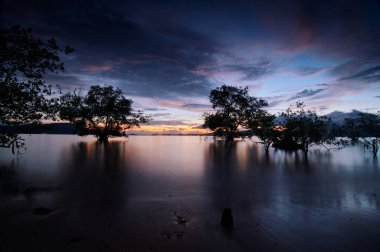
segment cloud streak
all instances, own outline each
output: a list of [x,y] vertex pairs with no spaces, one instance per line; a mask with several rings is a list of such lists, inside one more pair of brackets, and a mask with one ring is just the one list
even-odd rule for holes
[[372,67],[361,71],[353,75],[346,77],[345,77],[340,80],[359,80],[371,82],[376,82],[380,80],[380,65],[378,66]]
[[316,90],[309,89],[305,89],[300,92],[299,92],[293,96],[289,99],[287,100],[290,101],[297,100],[310,97],[320,93],[321,92],[325,90],[323,89],[314,89]]

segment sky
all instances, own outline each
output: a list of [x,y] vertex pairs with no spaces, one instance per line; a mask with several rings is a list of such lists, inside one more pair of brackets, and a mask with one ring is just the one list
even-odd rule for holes
[[266,109],[273,113],[278,113],[297,101],[302,101],[322,115],[337,111],[349,112],[353,109],[369,112],[380,111],[380,0],[309,1],[301,0],[265,1],[179,1],[133,1],[111,0],[85,1],[67,0],[63,1],[1,0],[0,5],[0,25],[7,27],[17,24],[31,28],[36,36],[43,38],[55,37],[62,45],[70,45],[76,52],[62,58],[65,64],[65,72],[55,75],[46,76],[47,82],[67,90],[81,89],[85,91],[93,84],[109,84],[121,88],[127,96],[134,101],[134,107],[152,115],[150,124],[134,131],[138,133],[201,133],[202,114],[212,111],[208,96],[211,90],[224,84],[235,86],[249,86],[250,95],[268,100],[269,105]]

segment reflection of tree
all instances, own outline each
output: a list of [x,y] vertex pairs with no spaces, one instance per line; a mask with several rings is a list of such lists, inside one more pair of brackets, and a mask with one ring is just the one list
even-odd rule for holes
[[62,162],[63,168],[66,172],[65,180],[63,185],[64,201],[70,206],[79,211],[81,215],[87,215],[91,213],[96,214],[113,214],[125,205],[127,178],[126,174],[127,170],[123,161],[125,153],[125,142],[110,142],[107,144],[103,144],[96,142],[80,142],[72,145],[68,152],[64,153]]
[[16,201],[26,199],[30,204],[40,198],[39,196],[53,193],[59,190],[59,186],[53,185],[50,180],[39,179],[35,179],[30,177],[30,170],[34,170],[34,165],[30,166],[31,169],[27,172],[25,168],[26,163],[25,160],[20,160],[24,157],[17,157],[11,156],[9,161],[0,160],[0,199],[1,197],[0,205],[3,204],[5,205],[17,199]]
[[266,188],[271,186],[268,182],[267,178],[276,168],[274,163],[276,158],[267,155],[260,145],[254,144],[249,144],[249,142],[239,142],[234,145],[226,145],[221,142],[212,142],[208,147],[205,156],[207,157],[205,167],[205,184],[212,198],[212,203],[215,210],[221,212],[224,208],[231,207],[233,212],[238,211],[244,211],[250,208],[252,204],[254,205],[258,198],[261,198],[261,192],[266,190]]
[[232,207],[232,199],[234,192],[233,186],[234,176],[233,172],[236,167],[233,161],[234,156],[233,153],[236,148],[236,145],[224,145],[218,142],[210,143],[206,156],[208,161],[206,165],[206,175],[208,180],[207,184],[210,188],[212,192],[214,200],[218,209],[222,209],[228,207]]
[[4,164],[0,164],[0,197],[1,199],[0,204],[0,208],[7,203],[15,196],[14,194],[18,192],[19,187],[19,183],[17,179],[17,175],[15,171],[15,161],[13,158],[9,165]]
[[[241,214],[248,209],[252,211],[262,208],[273,207],[273,211],[290,211],[296,206],[300,208],[310,208],[339,209],[346,206],[356,197],[356,191],[361,185],[362,179],[352,181],[357,173],[371,183],[376,179],[371,179],[372,175],[378,178],[378,173],[375,168],[371,174],[364,170],[356,170],[352,167],[345,167],[335,161],[332,157],[332,153],[314,151],[310,152],[308,160],[301,153],[279,150],[275,151],[269,156],[260,148],[256,145],[249,146],[246,142],[241,143],[243,148],[239,147],[240,142],[235,145],[227,146],[219,142],[209,144],[206,154],[205,177],[205,186],[211,198],[211,204],[215,211],[221,214],[224,208],[231,207],[234,214]],[[367,203],[379,209],[379,201],[369,192],[359,197]],[[241,152],[247,150],[248,155],[246,159],[247,167],[242,167]],[[369,185],[365,190],[372,190],[374,185]],[[378,167],[378,163],[373,163],[374,167]]]

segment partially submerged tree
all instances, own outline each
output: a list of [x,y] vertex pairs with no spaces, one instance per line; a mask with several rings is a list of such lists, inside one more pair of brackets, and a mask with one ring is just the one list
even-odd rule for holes
[[324,116],[320,116],[315,113],[317,112],[305,108],[305,105],[301,102],[297,102],[295,108],[290,107],[284,112],[279,115],[283,118],[281,133],[274,143],[274,146],[286,149],[301,150],[307,155],[310,146],[314,145],[325,146],[325,144],[333,143],[335,136],[331,132],[332,120]]
[[[10,29],[0,28],[0,124],[5,125],[15,125],[37,123],[42,116],[49,111],[48,101],[44,96],[51,94],[51,90],[50,86],[45,84],[44,75],[51,72],[56,73],[64,70],[64,66],[59,56],[62,53],[68,54],[73,50],[69,47],[61,48],[53,38],[45,41],[32,36],[30,29],[23,28],[15,26]],[[14,133],[0,132],[0,147],[12,148],[12,153],[16,149],[24,146],[23,138]]]
[[261,99],[251,97],[248,93],[248,87],[236,87],[224,85],[213,90],[212,90],[209,97],[212,104],[213,109],[216,109],[216,112],[212,114],[204,114],[204,127],[213,131],[214,136],[223,138],[228,143],[233,142],[234,138],[238,136],[239,131],[239,127],[246,127],[248,119],[254,117],[262,107],[267,106],[267,102]]
[[83,96],[79,93],[74,91],[74,92],[65,94],[60,98],[59,107],[59,117],[63,120],[71,121],[77,128],[80,135],[86,135],[91,134],[95,135],[100,142],[107,142],[109,137],[126,136],[125,131],[135,126],[148,122],[149,118],[140,111],[133,111],[132,104],[132,100],[125,98],[121,89],[110,86],[102,86],[96,85],[91,87],[87,94]]
[[376,158],[380,145],[380,112],[376,113],[378,114],[360,113],[358,118],[346,118],[344,122],[343,129],[343,133],[351,139],[352,143],[356,143],[359,142],[363,143],[365,148],[371,151],[373,157]]
[[259,143],[263,144],[265,148],[265,151],[268,155],[269,151],[269,148],[271,145],[273,143],[279,138],[280,134],[278,127],[276,127],[275,122],[276,116],[271,114],[264,110],[260,110],[254,117],[248,119],[247,125],[250,130],[252,135],[256,136],[260,139]]

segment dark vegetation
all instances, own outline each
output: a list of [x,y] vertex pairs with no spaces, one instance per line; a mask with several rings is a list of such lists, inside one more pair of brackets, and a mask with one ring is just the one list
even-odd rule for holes
[[246,127],[250,118],[255,118],[263,106],[267,106],[266,101],[249,96],[248,92],[248,88],[241,88],[223,85],[211,91],[210,96],[210,101],[213,107],[217,111],[213,114],[204,114],[204,127],[211,129],[216,136],[225,138],[227,142],[233,142],[234,137],[238,136],[239,127]]
[[355,118],[346,118],[344,124],[342,128],[342,135],[347,136],[351,139],[352,143],[361,142],[367,150],[368,149],[372,154],[375,158],[379,150],[380,144],[380,111],[376,114],[359,113],[359,116]]
[[291,106],[276,116],[263,109],[268,103],[264,100],[249,96],[247,88],[239,87],[233,87],[224,85],[211,91],[210,96],[210,101],[216,111],[212,114],[204,114],[204,127],[210,129],[215,137],[224,139],[228,143],[232,143],[235,137],[248,138],[255,136],[259,139],[259,143],[264,145],[267,154],[270,146],[288,150],[302,151],[307,156],[310,146],[316,145],[324,147],[327,149],[336,148],[338,149],[359,142],[363,143],[365,148],[369,149],[375,158],[379,149],[380,139],[380,114],[358,113],[358,117],[345,119],[343,125],[338,125],[332,122],[332,120],[326,116],[321,116],[311,109],[307,109],[305,105],[301,102],[297,102],[295,106]]
[[[132,107],[133,102],[125,97],[121,89],[106,85],[102,86],[97,85],[91,86],[88,92],[84,94],[77,90],[63,94],[59,90],[54,92],[51,86],[45,83],[45,75],[49,73],[57,73],[64,70],[64,65],[60,57],[73,51],[70,47],[60,47],[55,39],[42,40],[33,36],[30,29],[15,26],[9,29],[0,27],[0,147],[11,148],[13,153],[18,149],[24,147],[24,140],[19,136],[20,132],[32,133],[40,131],[44,132],[49,131],[48,126],[36,126],[42,118],[60,119],[72,123],[75,127],[75,133],[82,135],[94,134],[100,142],[107,142],[109,137],[126,136],[126,130],[147,122],[151,119],[140,111],[135,111]],[[328,148],[335,145],[340,147],[360,142],[376,157],[379,149],[380,141],[380,114],[358,113],[357,117],[345,119],[342,125],[336,125],[328,117],[318,115],[315,111],[306,108],[302,102],[297,102],[295,106],[291,106],[278,115],[271,114],[263,108],[269,105],[265,100],[250,96],[247,88],[223,85],[211,91],[209,98],[215,113],[204,114],[204,127],[210,129],[215,137],[224,139],[228,144],[233,143],[235,137],[248,138],[257,137],[268,153],[271,146],[290,150],[301,151],[307,156],[310,146],[316,145]]]
[[323,144],[332,144],[335,138],[335,137],[332,133],[332,120],[324,116],[318,116],[315,111],[306,108],[304,104],[298,101],[293,109],[291,106],[279,115],[284,119],[282,123],[280,123],[281,134],[277,134],[277,137],[274,142],[274,146],[292,149],[296,150],[300,150],[307,154],[310,146],[315,145],[325,146]]
[[[0,28],[0,119],[1,125],[17,125],[34,123],[38,123],[42,116],[50,113],[50,105],[51,100],[46,97],[52,94],[51,87],[45,83],[44,76],[48,73],[56,73],[64,70],[64,65],[60,58],[60,54],[67,54],[73,51],[68,47],[62,48],[58,45],[55,39],[43,40],[33,37],[30,29],[21,28],[17,25],[9,29]],[[0,133],[0,147],[12,148],[12,152],[24,146],[23,139],[18,135],[14,133]]]
[[132,111],[132,100],[126,99],[120,89],[109,86],[91,86],[87,95],[81,96],[79,92],[74,92],[63,94],[58,90],[54,92],[51,86],[45,83],[45,75],[49,73],[56,73],[64,71],[64,65],[60,57],[73,51],[70,47],[61,48],[55,39],[42,40],[33,36],[30,29],[15,26],[9,29],[0,28],[0,136],[0,147],[11,148],[13,153],[17,150],[24,147],[25,143],[18,132],[40,130],[41,126],[36,126],[42,118],[60,119],[69,121],[75,125],[79,135],[94,134],[99,141],[106,142],[110,136],[124,136],[127,129],[147,122],[149,118],[138,111]]
[[67,93],[60,97],[58,104],[58,116],[63,120],[69,121],[77,127],[79,135],[94,134],[100,142],[107,142],[109,137],[126,136],[125,131],[135,126],[148,122],[149,118],[140,111],[134,112],[132,108],[132,100],[125,98],[121,89],[110,86],[100,86],[96,85],[90,87],[90,89],[86,95],[81,95],[77,92]]

